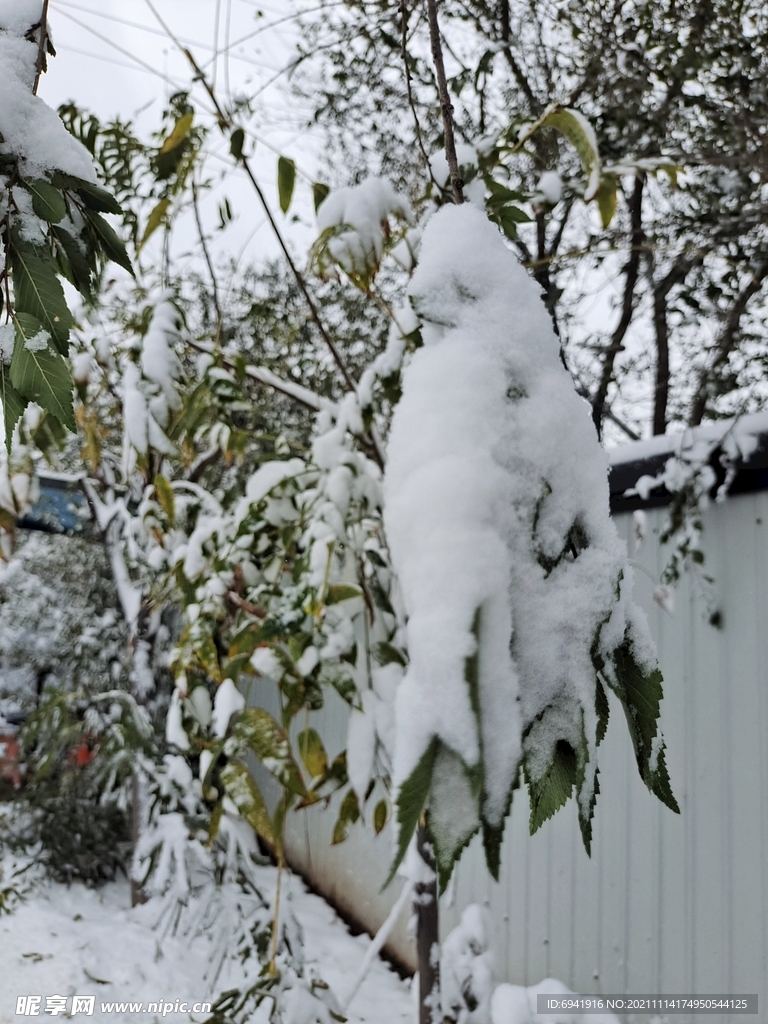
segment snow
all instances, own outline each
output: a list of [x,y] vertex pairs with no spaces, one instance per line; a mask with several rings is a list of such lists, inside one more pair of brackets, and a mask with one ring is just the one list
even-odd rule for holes
[[742,447],[753,445],[756,435],[768,432],[768,412],[764,411],[733,419],[729,419],[706,423],[690,430],[673,432],[624,445],[611,450],[610,455],[611,465],[617,465],[649,459],[655,456],[674,453],[699,441],[718,443],[730,432]]
[[41,330],[35,335],[24,340],[24,347],[28,350],[34,352],[44,351],[48,348],[49,338],[48,332]]
[[245,705],[245,698],[236,688],[234,681],[228,678],[221,683],[216,692],[214,703],[212,723],[214,736],[220,738],[226,734],[229,723],[232,716],[242,710]]
[[562,197],[562,180],[559,174],[555,171],[545,171],[540,178],[537,187],[537,191],[542,195],[546,202],[552,206],[557,205]]
[[3,83],[3,101],[0,108],[0,154],[19,155],[22,174],[26,177],[42,177],[56,169],[91,182],[96,182],[95,170],[88,151],[68,133],[58,116],[42,99],[32,94],[37,54],[37,42],[25,40],[24,35],[40,18],[42,8],[39,0],[3,0],[0,4],[0,79]]
[[[484,776],[483,815],[495,826],[502,821],[521,754],[521,729],[536,722],[526,740],[526,759],[534,777],[548,767],[559,737],[579,750],[582,708],[593,773],[595,758],[595,672],[592,656],[596,635],[607,660],[628,630],[637,632],[637,653],[648,653],[641,619],[625,606],[632,573],[608,510],[607,458],[596,439],[588,408],[561,364],[558,343],[537,288],[482,213],[466,205],[439,210],[425,229],[418,268],[409,287],[409,299],[422,321],[423,344],[403,373],[403,396],[395,411],[388,443],[384,523],[408,614],[407,641],[410,665],[397,694],[394,777],[398,785],[408,778],[435,736],[472,768],[482,761]],[[479,727],[466,678],[467,661],[479,647]],[[590,793],[593,778],[588,767],[583,797]],[[574,530],[580,550],[572,557]],[[615,595],[622,572],[621,599]]]
[[537,995],[568,995],[572,994],[564,984],[554,979],[546,979],[541,982],[528,988],[509,984],[499,985],[494,992],[491,1002],[491,1024],[619,1024],[618,1018],[610,1012],[577,1014],[573,1012],[548,1014],[537,1012]]
[[6,366],[10,366],[13,354],[15,342],[15,326],[11,323],[0,326],[0,362]]
[[[122,881],[94,890],[77,883],[69,887],[44,882],[12,915],[0,918],[0,1024],[12,1024],[18,995],[96,995],[95,1020],[108,1019],[116,1024],[134,1024],[139,1015],[131,1011],[99,1013],[101,1002],[210,1001],[223,990],[243,982],[243,971],[235,962],[210,992],[213,940],[208,934],[194,938],[155,927],[159,910],[154,900],[131,910],[128,885]],[[308,893],[300,880],[291,875],[283,880],[285,904],[301,922],[307,964],[340,995],[349,991],[371,941],[367,936],[353,937],[324,900]],[[346,1013],[350,1024],[390,1024],[411,1020],[411,999],[407,985],[381,961],[375,961]],[[274,890],[275,870],[270,867],[254,867],[254,872],[263,891]],[[209,1014],[168,1012],[161,1019],[173,1022],[205,1021]],[[296,1024],[307,1024],[307,1017],[295,1017]]]
[[159,387],[170,409],[178,410],[181,406],[174,382],[179,378],[181,370],[179,362],[173,350],[173,342],[178,336],[177,320],[178,314],[174,306],[166,299],[162,299],[155,308],[149,328],[143,340],[141,359],[141,370],[144,377]]
[[388,232],[387,222],[391,216],[398,217],[409,223],[414,219],[408,199],[398,196],[389,180],[369,177],[359,185],[339,189],[331,193],[319,209],[317,216],[320,232],[336,230],[337,234],[328,241],[328,251],[336,262],[349,274],[368,276],[378,268]]

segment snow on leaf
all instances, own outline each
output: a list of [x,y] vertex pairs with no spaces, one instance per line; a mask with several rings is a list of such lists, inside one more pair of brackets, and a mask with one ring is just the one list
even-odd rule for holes
[[242,762],[230,761],[222,768],[220,775],[225,787],[226,794],[233,802],[241,815],[257,833],[269,842],[274,842],[272,822],[263,797],[250,772]]

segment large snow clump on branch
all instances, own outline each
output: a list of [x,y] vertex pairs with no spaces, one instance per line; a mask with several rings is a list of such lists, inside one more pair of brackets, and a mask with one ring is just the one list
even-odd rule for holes
[[90,182],[97,181],[92,161],[85,147],[70,135],[57,115],[42,99],[32,94],[36,71],[39,29],[33,38],[24,37],[40,21],[43,5],[42,0],[0,0],[0,80],[2,84],[2,101],[0,105],[0,155],[19,156],[21,173],[26,177],[44,176],[47,172],[58,170]]
[[[423,345],[404,372],[403,393],[391,426],[385,482],[385,527],[408,614],[407,641],[410,664],[397,696],[396,784],[416,786],[433,751],[435,756],[429,803],[440,864],[440,844],[456,853],[480,824],[494,832],[502,826],[522,756],[529,783],[543,780],[566,742],[578,763],[573,775],[583,821],[588,826],[594,800],[595,755],[600,725],[595,662],[608,664],[628,637],[634,661],[647,673],[655,668],[655,656],[639,614],[624,598],[631,582],[625,550],[608,515],[607,458],[596,438],[587,405],[575,392],[539,291],[483,213],[466,205],[441,209],[425,229],[419,264],[408,293],[422,324]],[[466,778],[455,772],[457,755]],[[446,815],[439,810],[443,790]]]

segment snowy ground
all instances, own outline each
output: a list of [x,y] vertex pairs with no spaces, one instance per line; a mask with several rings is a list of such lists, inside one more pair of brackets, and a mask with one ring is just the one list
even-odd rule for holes
[[[164,936],[154,927],[158,909],[150,903],[131,910],[128,885],[122,881],[94,891],[76,883],[70,887],[46,882],[9,916],[0,916],[0,1024],[10,1024],[25,1018],[16,1015],[18,996],[41,995],[40,1017],[46,1019],[46,996],[96,995],[94,1019],[116,1024],[141,1022],[204,1020],[207,1015],[171,1012],[164,1016],[145,1012],[101,1012],[101,1003],[127,1001],[138,1002],[187,1000],[191,1003],[212,998],[205,981],[211,945],[205,936],[190,941],[187,937]],[[299,879],[292,877],[289,882],[293,908],[304,929],[306,958],[341,999],[347,994],[370,941],[367,936],[352,937],[344,924],[323,900],[307,892]],[[396,1024],[412,1017],[410,989],[384,962],[376,960],[348,1010],[349,1024]],[[266,891],[272,880],[273,868],[260,869]]]

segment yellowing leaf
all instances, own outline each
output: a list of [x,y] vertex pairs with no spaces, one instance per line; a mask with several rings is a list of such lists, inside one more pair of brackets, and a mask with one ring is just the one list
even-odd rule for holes
[[167,153],[181,145],[188,136],[192,126],[195,115],[191,112],[182,116],[176,123],[173,130],[164,142],[159,152],[163,154]]
[[158,202],[149,215],[145,229],[139,244],[136,249],[137,255],[152,235],[161,225],[165,221],[166,215],[171,205],[171,200],[168,198],[163,198]]
[[155,489],[158,501],[162,509],[165,513],[171,525],[175,525],[175,495],[170,483],[164,476],[158,474],[155,479]]
[[328,767],[328,756],[319,734],[313,728],[308,728],[300,733],[298,741],[299,750],[304,764],[312,777],[317,778],[325,774]]
[[587,180],[587,185],[583,198],[587,203],[594,198],[600,185],[601,163],[594,131],[584,116],[577,111],[568,108],[556,107],[542,118],[540,125],[553,127],[566,137],[576,151],[582,163]]
[[611,175],[604,175],[601,181],[596,197],[603,227],[607,228],[610,224],[615,214],[617,203],[617,180],[615,176]]

